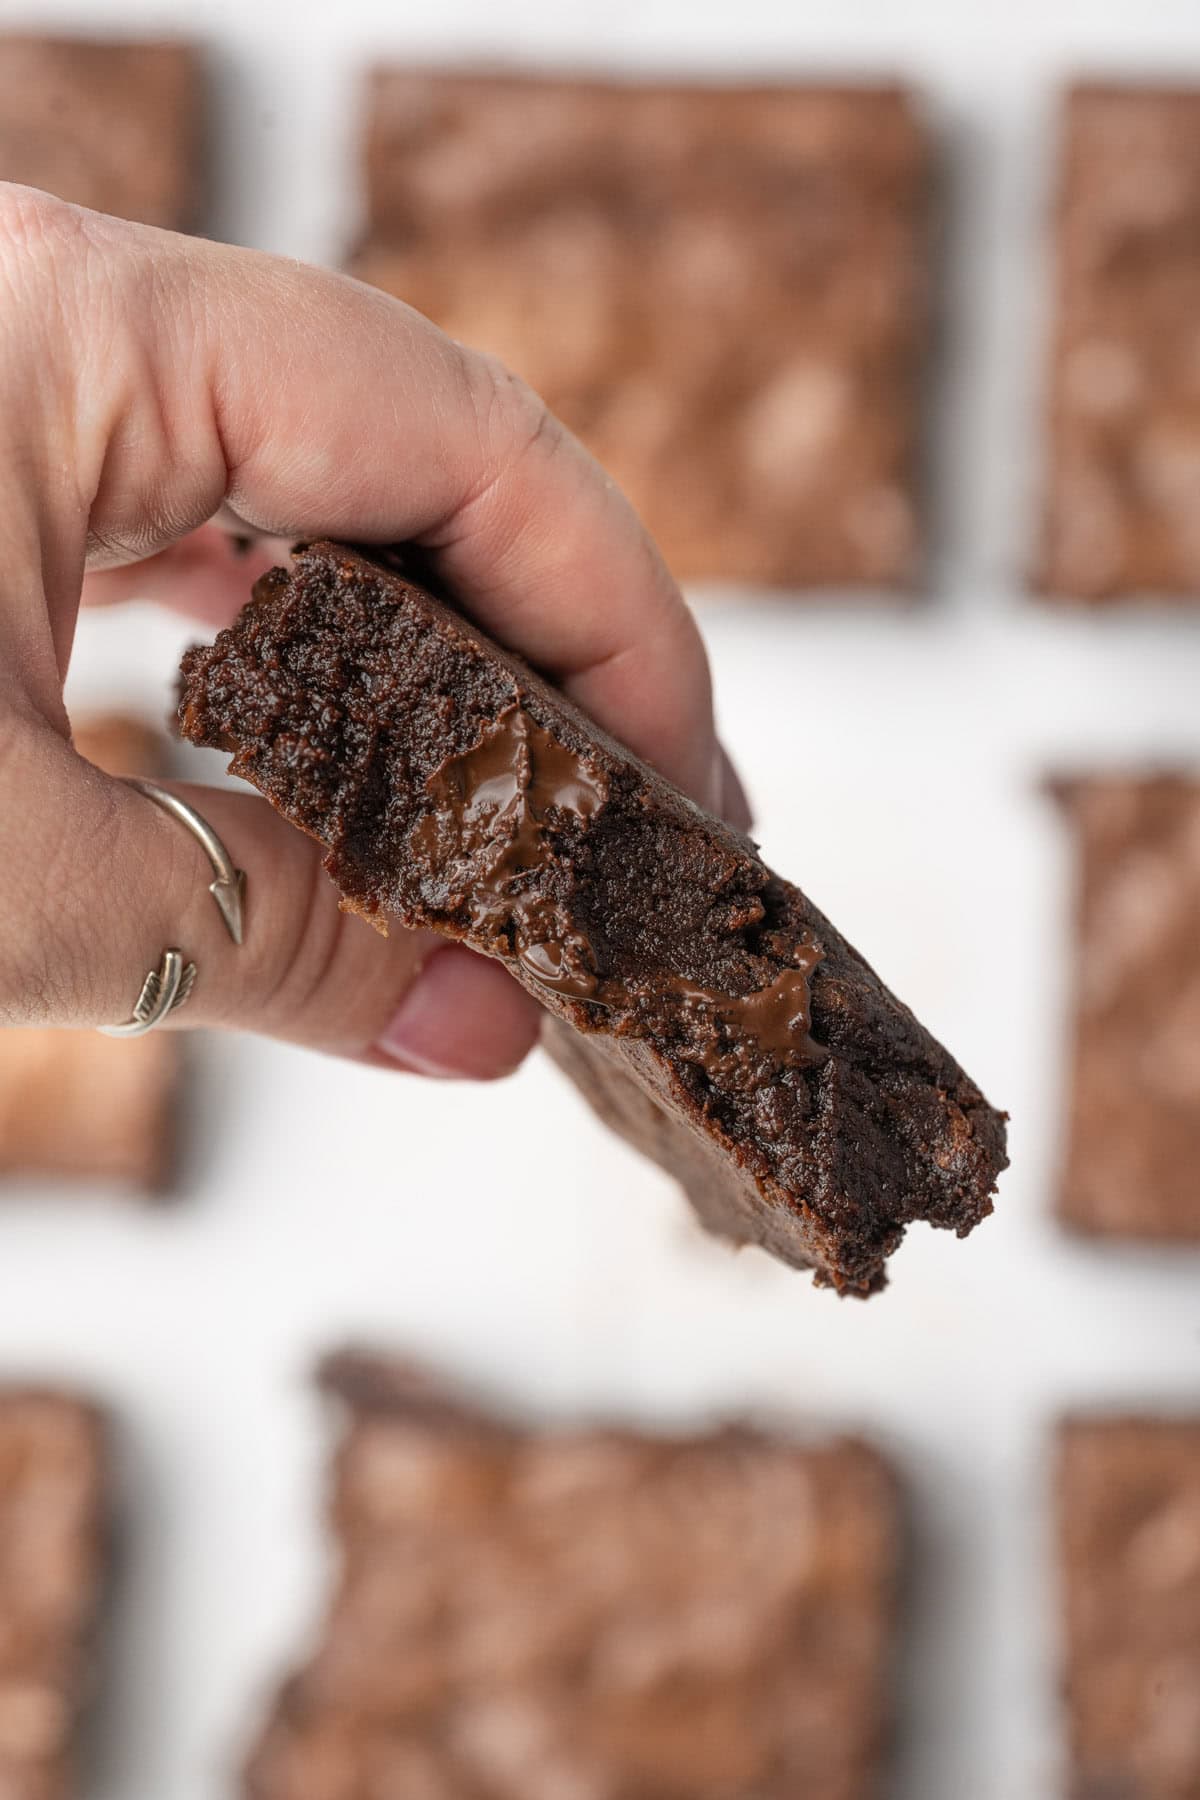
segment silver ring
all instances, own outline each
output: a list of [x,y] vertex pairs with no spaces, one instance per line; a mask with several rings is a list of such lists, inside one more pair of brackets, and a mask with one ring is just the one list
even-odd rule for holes
[[[129,785],[185,826],[205,850],[214,871],[214,880],[208,885],[227,930],[236,946],[243,943],[245,875],[234,863],[221,839],[203,817],[175,794],[141,778],[124,778]],[[165,949],[159,967],[147,972],[130,1020],[121,1024],[99,1028],[105,1035],[120,1038],[139,1036],[153,1029],[187,1001],[192,991],[197,975],[196,965],[177,948]]]

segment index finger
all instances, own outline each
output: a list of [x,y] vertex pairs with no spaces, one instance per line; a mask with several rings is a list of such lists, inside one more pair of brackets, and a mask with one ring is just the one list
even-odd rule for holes
[[[488,631],[563,684],[598,721],[699,799],[716,804],[716,754],[708,663],[694,620],[654,545],[615,485],[524,385],[492,360],[463,349],[404,304],[344,277],[258,254],[131,227],[116,227],[123,245],[129,330],[140,340],[130,404],[185,422],[177,443],[192,465],[220,456],[222,494],[242,518],[268,534],[419,542],[433,551],[458,600]],[[179,535],[178,527],[147,540],[141,521],[93,520],[94,540],[133,539],[146,555]],[[112,462],[146,440],[134,425],[109,447],[108,497],[130,493]],[[149,322],[158,393],[138,396]],[[164,503],[160,485],[156,516],[179,520],[179,508]]]

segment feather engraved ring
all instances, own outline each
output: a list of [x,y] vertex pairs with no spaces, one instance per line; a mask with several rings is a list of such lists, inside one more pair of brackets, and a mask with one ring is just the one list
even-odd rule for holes
[[[215,874],[209,888],[231,938],[238,947],[243,943],[245,872],[236,867],[221,839],[203,817],[178,796],[144,779],[127,778],[127,783],[186,827],[206,852]],[[196,967],[177,947],[164,950],[159,967],[147,972],[130,1020],[122,1024],[98,1028],[106,1035],[119,1038],[137,1037],[153,1029],[187,1001],[192,991],[197,975]]]

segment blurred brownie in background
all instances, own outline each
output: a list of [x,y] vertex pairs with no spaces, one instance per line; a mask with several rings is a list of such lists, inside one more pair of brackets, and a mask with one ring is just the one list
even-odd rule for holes
[[0,179],[45,189],[75,203],[153,225],[185,230],[197,226],[203,202],[202,61],[194,47],[178,42],[90,41],[0,33]]
[[106,1431],[101,1417],[88,1403],[63,1393],[0,1389],[0,1795],[5,1800],[69,1800],[76,1792],[72,1751],[78,1717],[89,1687],[93,1636],[103,1585],[106,1544],[107,1478]]
[[1070,1420],[1060,1429],[1057,1496],[1064,1621],[1065,1684],[1071,1759],[1070,1793],[1077,1800],[1189,1800],[1200,1792],[1200,1418],[1099,1417]]
[[1200,231],[1200,86],[1191,89],[1130,85],[1080,85],[1065,97],[1056,223],[1057,311],[1049,379],[1046,490],[1038,586],[1056,597],[1097,603],[1129,597],[1200,598]]
[[806,1447],[741,1427],[675,1440],[610,1429],[540,1431],[516,1428],[454,1398],[412,1370],[345,1353],[326,1365],[325,1382],[350,1410],[331,1503],[341,1568],[322,1643],[284,1689],[247,1768],[247,1800],[369,1800],[384,1794],[452,1800],[543,1800],[569,1795],[596,1800],[796,1800],[861,1800],[876,1793],[886,1735],[899,1542],[897,1485],[876,1452],[849,1438]]
[[1073,1228],[1113,1237],[1200,1241],[1200,779],[1164,773],[1150,776],[1104,775],[1051,784],[1073,832],[1077,869],[1073,1067],[1066,1162],[1060,1198],[1060,1214]]
[[680,577],[791,587],[909,588],[919,575],[918,431],[928,309],[930,145],[914,99],[898,86],[723,89],[383,70],[371,79],[367,141],[368,233],[354,272],[407,300],[461,340],[497,354],[536,388],[625,488]]
[[[132,1040],[112,1040],[95,1031],[31,1028],[0,1031],[0,1177],[30,1176],[118,1184],[149,1192],[162,1188],[169,1180],[175,1145],[175,1115],[182,1045],[174,1034],[156,1031]],[[84,722],[74,733],[79,753],[110,774],[160,775],[166,751],[164,735],[124,715],[107,715]]]

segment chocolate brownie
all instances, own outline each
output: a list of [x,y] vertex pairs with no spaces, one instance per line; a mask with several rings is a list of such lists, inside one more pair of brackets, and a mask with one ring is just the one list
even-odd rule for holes
[[895,86],[680,87],[379,70],[370,85],[367,155],[369,236],[354,272],[413,304],[458,338],[497,354],[535,387],[629,493],[679,577],[784,586],[907,588],[917,579],[919,556],[917,477],[921,377],[927,336],[929,141],[913,96]]
[[1095,603],[1131,597],[1200,598],[1200,516],[1195,501],[1200,475],[1200,359],[1195,324],[1200,296],[1200,90],[1134,85],[1080,85],[1065,98],[1057,222],[1057,315],[1050,372],[1046,494],[1038,586],[1057,597]]
[[796,1800],[862,1800],[877,1793],[886,1736],[900,1532],[896,1483],[886,1463],[867,1445],[847,1437],[806,1446],[741,1426],[679,1439],[612,1429],[524,1430],[445,1395],[410,1370],[336,1358],[326,1378],[349,1406],[350,1421],[339,1452],[332,1508],[341,1568],[323,1638],[310,1661],[285,1687],[248,1765],[246,1800],[435,1800]]
[[545,681],[384,558],[321,542],[298,551],[293,570],[265,576],[235,625],[184,658],[180,722],[186,738],[234,752],[231,767],[326,847],[326,866],[349,906],[370,919],[432,928],[499,959],[554,1015],[551,1037],[568,1068],[609,1117],[681,1176],[706,1224],[736,1240],[757,1242],[846,1292],[865,1293],[882,1284],[884,1261],[917,1217],[964,1234],[990,1211],[994,1178],[1005,1162],[1003,1118],[803,895],[766,869],[750,841],[710,816],[606,734]]
[[1058,1524],[1065,1622],[1065,1687],[1070,1739],[1072,1800],[1193,1800],[1200,1791],[1200,1418],[1102,1417],[1070,1420],[1061,1430],[1058,1460]]
[[104,1425],[92,1406],[61,1393],[0,1389],[0,1795],[5,1800],[66,1800],[77,1791],[72,1772],[74,1731],[88,1685],[91,1640],[101,1591],[104,1560],[107,1463]]
[[199,53],[179,42],[92,42],[66,38],[0,34],[0,179],[43,188],[77,204],[154,225],[186,230],[196,224],[202,201],[202,73]]
[[[135,1040],[115,1041],[93,1031],[28,1028],[0,1031],[0,1176],[30,1175],[71,1180],[109,1181],[146,1191],[160,1190],[168,1180],[173,1159],[181,1044],[173,1034],[156,1032]],[[114,774],[159,775],[166,745],[161,734],[124,715],[106,715],[85,721],[75,732],[76,747],[88,760]]]
[[1200,1241],[1200,776],[1108,774],[1052,784],[1073,832],[1077,862],[1074,1048],[1066,1163],[1060,1198],[1061,1215],[1074,1228],[1113,1237]]

